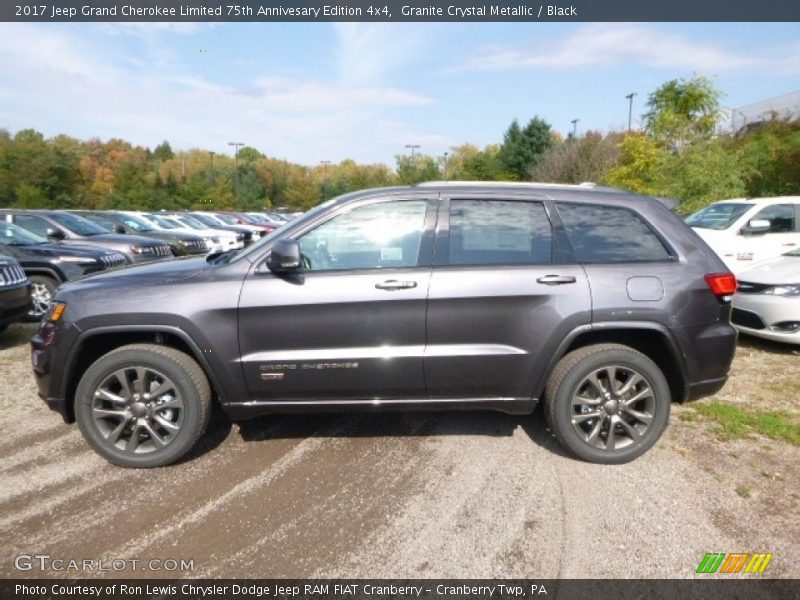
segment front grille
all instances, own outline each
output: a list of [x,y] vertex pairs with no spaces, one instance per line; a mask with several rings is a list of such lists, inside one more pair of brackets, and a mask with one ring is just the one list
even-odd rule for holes
[[101,261],[106,269],[111,269],[119,267],[125,264],[125,258],[120,254],[114,254],[110,255],[105,255],[101,257]]
[[201,252],[205,252],[207,249],[207,245],[205,240],[197,240],[193,240],[187,243],[189,248],[195,251]]
[[731,318],[733,324],[751,329],[760,330],[765,329],[766,325],[759,315],[750,311],[734,308],[733,307]]
[[0,267],[0,286],[10,286],[23,283],[28,279],[23,269],[18,265],[4,265]]
[[153,250],[152,254],[156,256],[167,256],[172,254],[170,247],[167,245],[160,245],[158,246],[152,246]]
[[737,286],[737,293],[746,294],[752,294],[761,293],[772,286],[768,284],[764,284],[742,281],[738,281]]

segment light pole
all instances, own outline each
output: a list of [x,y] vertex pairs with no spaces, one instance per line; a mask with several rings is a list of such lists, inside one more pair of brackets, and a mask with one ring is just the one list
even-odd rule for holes
[[416,167],[416,165],[415,150],[420,148],[420,145],[416,144],[408,144],[404,146],[412,151],[411,152],[411,156],[414,167]]
[[445,184],[447,181],[447,166],[448,152],[444,152],[444,178]]
[[235,194],[238,205],[239,195],[239,184],[238,161],[238,156],[239,148],[246,144],[239,142],[229,142],[228,145],[235,147]]
[[573,127],[572,135],[572,139],[574,140],[576,139],[577,123],[578,123],[580,119],[576,118],[571,121],[571,123]]
[[323,189],[324,191],[323,196],[325,202],[327,199],[327,189],[328,179],[327,168],[331,161],[327,160],[322,160],[324,161],[320,161],[323,166],[324,172],[324,185]]
[[627,98],[629,102],[628,129],[630,133],[632,124],[632,108],[633,98],[638,94],[633,92],[625,96],[626,100]]

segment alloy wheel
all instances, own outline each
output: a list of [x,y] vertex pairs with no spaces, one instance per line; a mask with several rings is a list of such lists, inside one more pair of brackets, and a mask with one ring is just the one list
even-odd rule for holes
[[30,317],[37,318],[43,317],[47,312],[50,306],[52,299],[52,295],[47,286],[43,283],[37,282],[32,282],[31,288],[32,310],[28,313]]
[[94,425],[106,443],[128,454],[145,454],[163,449],[173,441],[181,430],[184,418],[184,401],[174,382],[162,373],[154,369],[141,366],[132,366],[114,371],[106,377],[94,391],[91,406],[91,412]]
[[595,448],[609,452],[623,449],[639,443],[647,432],[654,418],[656,407],[656,400],[651,384],[641,373],[629,367],[620,365],[609,365],[592,371],[576,388],[571,400],[571,421],[573,427],[584,442]]

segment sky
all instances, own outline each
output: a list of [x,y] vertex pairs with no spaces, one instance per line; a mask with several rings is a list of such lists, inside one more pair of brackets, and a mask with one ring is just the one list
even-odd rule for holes
[[175,150],[197,148],[233,155],[229,142],[242,142],[270,156],[308,165],[351,158],[361,162],[394,164],[394,156],[410,152],[405,145],[418,144],[422,153],[438,156],[457,144],[497,144],[513,118],[523,123],[538,115],[563,134],[572,130],[571,120],[578,119],[577,132],[626,128],[629,93],[635,92],[633,111],[635,128],[649,93],[670,79],[706,75],[724,94],[722,106],[735,107],[800,89],[800,24],[796,23],[567,23],[250,23],[228,24],[162,23],[1,23],[0,32],[0,127],[12,132],[33,127],[48,137],[64,133],[79,138],[121,138],[152,148],[167,139]]

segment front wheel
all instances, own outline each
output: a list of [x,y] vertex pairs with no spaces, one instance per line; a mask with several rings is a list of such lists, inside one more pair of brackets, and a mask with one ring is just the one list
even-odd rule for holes
[[136,344],[119,348],[103,356],[88,368],[77,386],[75,401],[76,420],[85,439],[98,453],[111,462],[124,467],[143,468],[160,467],[176,461],[187,453],[206,429],[210,412],[211,390],[204,372],[191,357],[175,349],[156,345]]
[[615,464],[627,462],[639,457],[655,444],[667,426],[670,411],[671,395],[667,381],[658,366],[645,355],[627,346],[616,344],[599,344],[578,349],[568,354],[557,364],[548,381],[545,393],[546,412],[550,426],[562,444],[580,458],[594,463]]

